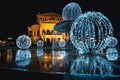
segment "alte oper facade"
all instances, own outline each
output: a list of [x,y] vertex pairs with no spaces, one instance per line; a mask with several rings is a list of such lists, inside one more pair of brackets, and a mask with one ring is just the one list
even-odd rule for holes
[[28,35],[31,39],[32,40],[32,44],[34,44],[40,39],[44,41],[44,43],[49,43],[47,42],[51,43],[53,38],[56,40],[64,39],[68,39],[67,36],[69,36],[65,33],[58,32],[54,30],[54,25],[59,22],[62,21],[62,16],[59,14],[51,12],[47,13],[43,13],[41,14],[39,13],[35,16],[37,16],[37,24],[34,24],[30,26],[28,26]]

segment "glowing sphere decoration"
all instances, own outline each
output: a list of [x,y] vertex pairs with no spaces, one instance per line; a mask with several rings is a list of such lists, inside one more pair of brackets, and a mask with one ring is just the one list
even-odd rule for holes
[[27,50],[18,50],[16,54],[15,60],[17,65],[20,66],[26,66],[30,64],[31,60],[29,59],[33,56],[31,56],[31,52]]
[[112,61],[117,60],[119,56],[118,53],[117,49],[115,48],[107,48],[106,53],[106,57],[107,59]]
[[17,38],[16,42],[16,46],[17,44],[18,48],[23,49],[28,49],[31,45],[32,43],[30,37],[26,35],[21,35]]
[[42,48],[44,44],[45,43],[41,40],[38,40],[37,43],[36,43],[38,48]]
[[88,74],[97,75],[101,75],[105,76],[106,75],[107,76],[112,74],[113,73],[113,69],[111,64],[109,63],[104,59],[99,56],[95,56],[91,57],[87,56],[80,56],[80,57],[74,60],[70,68],[71,75],[76,74]]
[[63,39],[61,39],[61,41],[60,39],[58,43],[59,47],[63,48],[61,47],[65,47],[66,43],[67,42]]
[[108,18],[104,16],[101,12],[89,11],[88,12],[80,15],[73,23],[71,27],[70,34],[70,38],[72,43],[75,47],[75,48],[79,50],[83,49],[81,50],[85,53],[96,53],[96,54],[100,52],[102,49],[106,48],[105,39],[106,41],[107,36],[113,36],[113,28],[111,23]]
[[75,2],[70,2],[72,3],[69,3],[63,8],[62,13],[62,18],[63,20],[55,25],[54,27],[54,31],[55,30],[59,32],[65,32],[69,33],[70,29],[71,26],[74,20],[81,14],[82,14],[82,11],[80,6]]
[[114,37],[107,37],[106,40],[106,45],[109,47],[114,47],[118,44],[118,40]]
[[62,16],[63,20],[72,20],[77,18],[82,12],[81,8],[77,3],[73,2],[68,4],[63,8],[62,12]]

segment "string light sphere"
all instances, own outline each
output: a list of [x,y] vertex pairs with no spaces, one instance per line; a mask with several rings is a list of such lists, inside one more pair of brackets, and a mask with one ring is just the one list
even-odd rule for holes
[[105,39],[106,41],[107,36],[113,36],[113,28],[111,23],[108,18],[101,13],[102,12],[89,11],[88,12],[80,15],[73,23],[71,27],[70,34],[70,38],[72,43],[75,47],[76,49],[81,50],[81,48],[83,52],[86,53],[99,53],[102,49],[106,48]]
[[62,13],[62,19],[65,20],[71,20],[76,19],[81,13],[82,15],[82,11],[80,6],[78,6],[80,5],[75,2],[72,2],[68,4],[63,8]]
[[38,40],[37,43],[36,43],[38,48],[42,48],[44,44],[45,43],[41,40]]
[[61,39],[61,41],[60,39],[58,43],[59,47],[63,48],[61,47],[65,47],[66,43],[67,42],[63,39]]
[[117,60],[119,56],[118,53],[117,49],[115,48],[107,48],[106,53],[106,58],[109,60],[113,60],[111,61]]
[[16,40],[16,44],[18,48],[23,49],[28,49],[31,45],[32,43],[30,37],[26,35],[22,35],[18,36],[18,38]]

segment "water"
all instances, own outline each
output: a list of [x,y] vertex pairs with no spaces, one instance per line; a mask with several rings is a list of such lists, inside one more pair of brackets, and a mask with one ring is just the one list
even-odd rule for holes
[[[48,79],[51,80],[105,80],[103,79],[110,80],[115,80],[113,79],[119,80],[120,76],[120,57],[118,56],[117,60],[112,61],[107,59],[106,55],[105,54],[97,55],[78,55],[75,50],[67,51],[63,51],[47,49],[32,49],[24,50],[14,49],[10,48],[12,49],[0,49],[0,69],[7,69],[24,72],[32,72],[40,74],[49,74],[46,76],[51,77],[48,75],[52,75],[56,76],[60,75],[61,79]],[[43,80],[45,79],[45,75],[44,78]]]

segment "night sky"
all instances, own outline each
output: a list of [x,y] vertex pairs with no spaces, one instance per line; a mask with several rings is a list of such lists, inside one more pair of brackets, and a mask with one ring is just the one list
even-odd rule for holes
[[39,11],[40,13],[49,12],[55,12],[61,14],[64,6],[71,2],[77,2],[81,7],[83,13],[89,11],[97,11],[101,12],[108,18],[109,18],[112,23],[114,29],[114,33],[119,35],[120,28],[120,22],[119,22],[120,17],[119,6],[120,8],[119,0],[2,0],[4,1],[0,2],[0,16],[1,20],[0,31],[0,38],[3,38],[7,36],[11,36],[16,37],[22,34],[27,34],[27,27],[32,25],[36,23],[36,15]]

